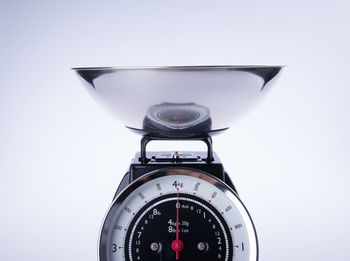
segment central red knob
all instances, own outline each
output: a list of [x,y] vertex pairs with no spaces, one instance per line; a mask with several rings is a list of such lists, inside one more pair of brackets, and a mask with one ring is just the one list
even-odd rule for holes
[[174,240],[172,243],[172,249],[176,252],[178,252],[182,250],[184,246],[182,241],[180,240]]

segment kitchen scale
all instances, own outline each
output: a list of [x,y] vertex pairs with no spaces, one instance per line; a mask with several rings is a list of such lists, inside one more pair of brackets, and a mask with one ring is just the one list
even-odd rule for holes
[[[112,203],[103,222],[99,240],[99,261],[169,261],[173,260],[192,261],[258,261],[258,240],[252,219],[237,192],[234,185],[219,159],[212,149],[212,136],[228,129],[234,121],[256,106],[266,94],[282,67],[278,66],[172,66],[168,67],[129,67],[75,68],[88,92],[128,128],[142,135],[140,152],[136,154],[116,193]],[[168,151],[152,152],[146,150],[147,144],[155,140],[196,140],[206,142],[207,151],[201,152],[191,151]]]

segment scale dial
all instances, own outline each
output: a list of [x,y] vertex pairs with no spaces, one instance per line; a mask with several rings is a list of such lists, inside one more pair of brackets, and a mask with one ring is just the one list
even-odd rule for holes
[[150,172],[134,182],[118,195],[108,212],[101,230],[99,252],[100,261],[153,261],[157,260],[161,261],[176,260],[191,261],[197,259],[203,261],[257,261],[257,241],[253,224],[247,211],[237,195],[225,183],[210,175],[193,169],[179,168],[169,168]]

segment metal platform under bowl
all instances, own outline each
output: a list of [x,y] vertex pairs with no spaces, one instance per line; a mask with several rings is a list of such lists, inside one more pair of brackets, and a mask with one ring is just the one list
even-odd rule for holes
[[99,103],[115,116],[125,126],[141,134],[155,137],[182,138],[187,138],[206,135],[213,135],[229,128],[235,121],[255,107],[265,95],[282,68],[281,66],[171,66],[167,67],[111,67],[89,68],[73,68],[81,78],[85,86],[91,95]]

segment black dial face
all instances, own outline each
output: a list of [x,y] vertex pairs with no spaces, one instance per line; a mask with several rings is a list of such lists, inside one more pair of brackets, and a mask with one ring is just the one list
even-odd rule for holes
[[135,216],[132,220],[129,227],[133,228],[126,233],[124,250],[125,260],[161,260],[159,261],[174,260],[195,261],[232,260],[233,252],[233,244],[230,230],[222,216],[211,204],[198,197],[187,194],[177,193],[162,196],[146,204]]

